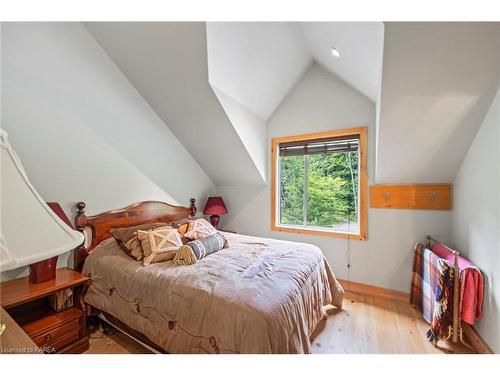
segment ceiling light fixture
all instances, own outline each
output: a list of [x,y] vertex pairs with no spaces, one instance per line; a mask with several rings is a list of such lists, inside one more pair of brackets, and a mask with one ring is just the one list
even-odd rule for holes
[[340,52],[334,47],[331,47],[331,54],[336,58],[340,58],[341,56]]

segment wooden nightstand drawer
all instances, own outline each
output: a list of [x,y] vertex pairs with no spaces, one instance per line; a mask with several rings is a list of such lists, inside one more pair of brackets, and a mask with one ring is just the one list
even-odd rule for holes
[[36,337],[53,331],[60,327],[76,320],[76,321],[83,316],[83,312],[79,309],[75,307],[72,307],[58,313],[53,313],[50,308],[46,307],[47,308],[36,310],[33,312],[19,316],[18,321],[25,332],[31,337]]
[[60,350],[79,340],[79,330],[74,330],[54,338],[47,343],[39,346],[44,349],[46,354],[51,354],[59,352]]
[[51,353],[60,349],[76,341],[80,338],[80,331],[81,325],[80,320],[84,313],[78,308],[72,307],[58,313],[51,312],[50,309],[39,309],[34,313],[30,313],[19,317],[19,321],[27,321],[22,326],[23,330],[30,336],[37,346],[47,348],[47,353]]
[[[75,319],[51,330],[42,333],[35,336],[30,336],[35,343],[40,347],[45,346],[56,346],[56,344],[69,334],[73,333],[75,336],[74,341],[78,340],[79,334],[80,324],[78,319]],[[67,340],[62,340],[67,344],[72,343]]]

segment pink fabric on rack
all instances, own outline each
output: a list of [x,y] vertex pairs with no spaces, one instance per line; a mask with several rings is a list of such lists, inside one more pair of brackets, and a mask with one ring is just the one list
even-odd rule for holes
[[[458,264],[461,278],[460,293],[460,308],[462,320],[470,324],[474,324],[475,321],[482,318],[482,309],[484,286],[484,281],[480,270],[470,261],[466,257],[458,256]],[[434,243],[431,250],[437,255],[453,264],[454,260],[454,256],[451,249],[439,243]]]

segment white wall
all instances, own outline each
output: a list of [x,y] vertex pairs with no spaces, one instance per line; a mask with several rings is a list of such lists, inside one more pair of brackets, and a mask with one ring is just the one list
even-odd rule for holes
[[484,318],[474,326],[495,353],[500,353],[500,202],[500,91],[498,91],[486,117],[479,130],[464,160],[454,181],[454,208],[452,218],[452,227],[453,241],[457,249],[477,265],[483,272],[486,278],[485,297],[483,306]]
[[61,203],[67,214],[73,214],[75,202],[86,201],[88,214],[119,208],[143,200],[160,200],[188,206],[190,197],[197,197],[199,209],[203,208],[206,197],[214,191],[213,183],[160,118],[156,114],[83,26],[79,23],[2,23],[2,40],[1,125],[9,134],[10,141],[20,158],[32,183],[44,199]]
[[[412,251],[415,240],[424,240],[424,236],[429,233],[444,240],[449,240],[451,221],[451,212],[370,209],[368,216],[368,241],[350,241],[351,268],[350,273],[351,280],[408,292],[411,275]],[[369,136],[369,184],[373,183],[375,164],[375,104],[317,65],[313,65],[304,77],[285,99],[268,122],[267,164],[270,165],[271,138],[290,135],[367,125]],[[265,188],[244,187],[217,187],[217,191],[224,197],[230,213],[222,218],[222,227],[236,230],[241,233],[312,243],[320,247],[339,278],[348,279],[347,262],[348,240],[306,235],[271,232],[270,213],[270,168],[268,168],[268,184]]]

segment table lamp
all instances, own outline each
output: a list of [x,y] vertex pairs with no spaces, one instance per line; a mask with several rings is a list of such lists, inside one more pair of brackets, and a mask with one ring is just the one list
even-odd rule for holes
[[228,213],[228,211],[223,200],[221,196],[212,196],[207,199],[207,202],[203,213],[206,215],[210,215],[210,222],[214,228],[218,229],[218,225],[220,220],[220,216],[219,215]]
[[[79,246],[84,240],[82,233],[74,230],[47,205],[30,182],[17,155],[9,144],[6,132],[0,129],[1,162],[0,187],[0,272],[3,272],[54,258]],[[47,261],[44,266],[55,267],[55,262]],[[54,207],[57,211],[59,207]]]

